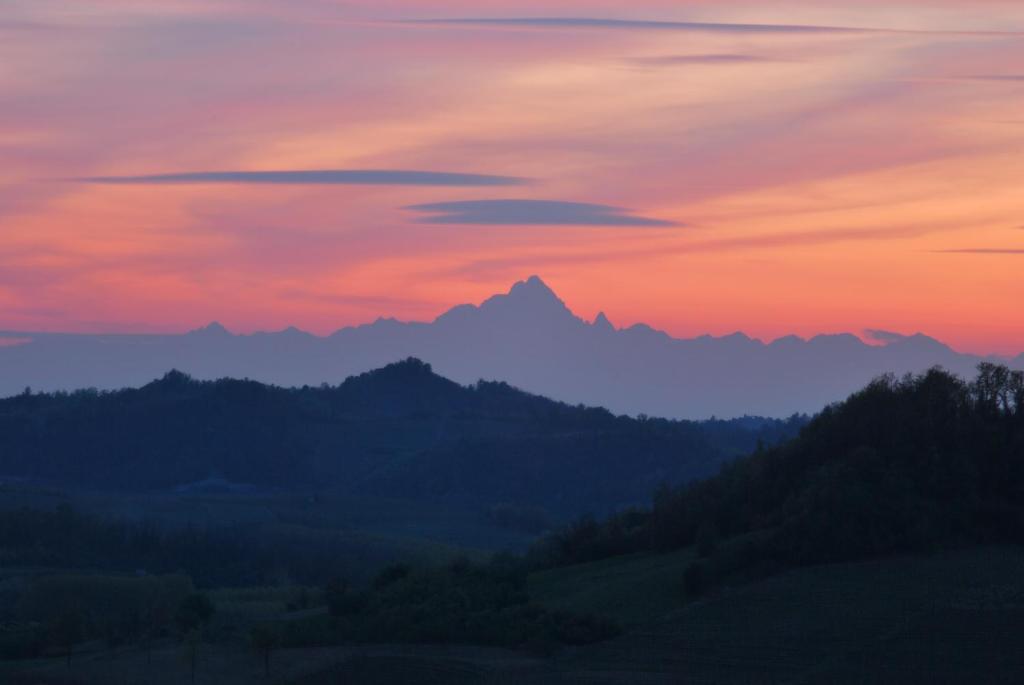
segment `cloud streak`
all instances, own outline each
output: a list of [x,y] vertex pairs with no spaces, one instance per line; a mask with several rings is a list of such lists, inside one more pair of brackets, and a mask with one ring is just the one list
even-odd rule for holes
[[718,65],[741,64],[771,63],[781,61],[774,58],[742,54],[694,54],[692,55],[669,55],[650,57],[637,58],[631,61],[636,64],[648,66]]
[[417,25],[482,26],[525,28],[602,29],[610,30],[758,34],[841,34],[872,33],[879,30],[866,28],[788,24],[756,24],[616,19],[584,17],[531,17],[471,18],[423,19],[400,22]]
[[1024,82],[1024,74],[984,74],[971,76],[969,80],[978,81],[1001,82],[1008,82],[1015,83]]
[[795,231],[741,237],[705,240],[672,245],[661,244],[654,246],[608,250],[557,252],[471,260],[441,273],[474,278],[506,277],[539,268],[619,262],[671,255],[731,253],[748,250],[767,250],[792,247],[825,246],[842,243],[869,242],[879,240],[897,240],[921,236],[955,227],[930,225],[924,226],[911,225],[899,228],[859,228]]
[[873,341],[885,344],[889,344],[901,341],[907,338],[908,336],[895,332],[878,329],[865,329],[864,334]]
[[0,348],[11,347],[15,347],[32,342],[32,339],[27,337],[11,337],[0,334]]
[[417,223],[441,224],[508,225],[634,227],[670,227],[679,225],[668,221],[638,216],[623,208],[599,204],[542,200],[509,199],[499,200],[455,201],[408,206],[404,209],[422,214]]
[[748,35],[859,35],[882,34],[991,36],[1021,36],[1021,32],[1014,31],[944,30],[886,28],[806,24],[708,22],[622,19],[586,17],[456,17],[441,19],[415,19],[396,22],[402,24],[417,25],[526,28],[541,29],[591,29],[625,31],[645,31]]
[[119,185],[255,184],[280,185],[385,185],[408,186],[475,187],[516,186],[529,184],[529,179],[517,177],[480,174],[409,170],[305,170],[192,172],[168,174],[81,177],[69,180],[81,183]]
[[961,248],[955,249],[937,250],[932,252],[940,254],[964,254],[987,255],[1024,255],[1024,248]]

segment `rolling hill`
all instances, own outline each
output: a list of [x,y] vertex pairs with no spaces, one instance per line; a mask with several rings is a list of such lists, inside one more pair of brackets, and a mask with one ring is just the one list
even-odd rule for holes
[[803,420],[781,421],[751,418],[703,423],[618,417],[605,410],[572,406],[525,393],[501,382],[461,386],[434,373],[429,365],[412,359],[350,378],[339,385],[288,389],[239,380],[198,381],[176,371],[140,388],[111,392],[83,391],[67,394],[25,394],[0,401],[0,472],[7,478],[67,488],[120,492],[319,492],[364,497],[425,500],[483,508],[505,506],[495,514],[513,519],[533,516],[537,510],[560,519],[586,512],[603,513],[645,501],[660,483],[680,483],[714,474],[722,464],[762,442],[773,443],[794,433]]
[[686,581],[695,595],[718,583],[763,575],[787,567],[861,560],[941,549],[1024,542],[1024,373],[986,364],[970,384],[939,369],[901,379],[882,377],[841,403],[830,406],[808,423],[797,438],[734,462],[712,479],[658,492],[651,511],[622,513],[603,523],[582,522],[536,551],[540,558],[549,554],[555,565],[611,557],[625,553],[698,547],[703,558],[689,567]]

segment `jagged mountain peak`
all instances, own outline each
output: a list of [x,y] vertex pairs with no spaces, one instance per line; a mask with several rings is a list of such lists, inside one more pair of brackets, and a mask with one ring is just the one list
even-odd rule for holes
[[596,316],[592,325],[595,329],[605,331],[615,331],[616,329],[607,317],[605,313],[601,310]]
[[537,275],[530,275],[527,279],[514,283],[509,292],[509,295],[524,294],[530,294],[551,297],[558,299],[553,290]]
[[[585,320],[573,313],[541,277],[532,276],[481,302],[456,306],[430,323],[405,322],[383,318],[371,324],[349,327],[325,338],[292,329],[264,334],[233,334],[217,322],[184,335],[108,336],[41,334],[6,334],[33,339],[25,345],[0,347],[0,396],[21,393],[27,385],[36,390],[139,387],[175,367],[204,381],[227,376],[246,377],[283,386],[318,385],[412,356],[430,362],[442,375],[469,384],[480,378],[498,378],[521,388],[563,400],[605,406],[616,412],[693,418],[748,413],[780,416],[817,410],[883,373],[920,372],[937,364],[967,377],[983,357],[960,353],[925,335],[866,330],[862,337],[849,334],[781,338],[768,344],[741,334],[680,339],[641,323],[616,328],[604,313]],[[430,376],[399,367],[387,373],[424,379]],[[993,359],[1024,369],[1024,357]]]
[[223,325],[216,321],[213,321],[203,327],[191,331],[187,334],[195,336],[207,336],[211,337],[218,336],[228,336],[233,335]]
[[498,317],[522,323],[528,321],[544,322],[549,323],[560,319],[580,321],[558,296],[540,277],[534,275],[524,280],[516,282],[507,293],[495,295],[487,299],[478,306],[465,304],[454,307],[438,317],[437,322],[447,322],[467,320],[477,316]]
[[955,352],[948,345],[932,337],[920,332],[909,334],[905,334],[879,329],[865,329],[864,334],[865,338],[876,346],[893,348],[895,350],[912,351],[918,354],[941,354]]
[[525,280],[516,282],[506,295],[497,295],[485,301],[482,307],[497,301],[520,303],[526,306],[556,306],[561,309],[568,310],[564,302],[540,277],[533,275]]
[[899,341],[900,344],[911,345],[920,350],[928,350],[948,352],[953,350],[948,345],[928,335],[919,332],[912,335],[906,336],[903,340]]

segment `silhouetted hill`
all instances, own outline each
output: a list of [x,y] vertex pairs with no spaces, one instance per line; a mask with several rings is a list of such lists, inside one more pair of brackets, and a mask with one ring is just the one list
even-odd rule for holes
[[1024,541],[1024,373],[984,364],[976,380],[969,384],[941,370],[902,379],[884,377],[812,419],[796,439],[735,462],[714,479],[657,493],[652,511],[615,517],[602,525],[585,521],[554,541],[546,551],[557,564],[644,550],[676,549],[695,544],[710,558],[702,569],[713,577],[772,567],[852,560],[953,546]]
[[[645,501],[660,482],[679,483],[713,474],[726,461],[763,441],[774,442],[794,432],[800,423],[751,418],[700,423],[618,417],[605,410],[566,405],[520,391],[504,383],[480,382],[467,388],[435,374],[428,364],[411,359],[348,379],[339,385],[285,389],[245,380],[197,381],[176,370],[138,389],[47,394],[25,394],[0,401],[0,474],[64,487],[127,491],[180,489],[212,482],[261,488],[329,491],[386,497],[427,498],[484,506],[537,506],[559,516],[598,512]],[[201,335],[224,335],[214,329]]]
[[[740,334],[679,340],[643,324],[618,329],[602,313],[591,324],[577,315],[536,275],[479,304],[458,305],[429,323],[406,323],[386,318],[319,337],[291,328],[278,332],[236,336],[217,323],[182,335],[84,335],[0,332],[0,336],[23,344],[0,345],[0,396],[16,394],[27,386],[44,391],[90,387],[109,389],[139,386],[173,367],[201,379],[250,378],[283,386],[320,385],[409,357],[424,359],[444,376],[466,385],[480,378],[500,378],[526,390],[566,402],[608,407],[612,412],[683,418],[753,414],[778,417],[815,412],[884,373],[921,372],[937,364],[966,377],[983,358],[959,353],[927,336],[871,331],[872,345],[851,334],[821,335],[806,340],[792,335],[767,343]],[[1024,355],[1009,363],[1024,369]]]

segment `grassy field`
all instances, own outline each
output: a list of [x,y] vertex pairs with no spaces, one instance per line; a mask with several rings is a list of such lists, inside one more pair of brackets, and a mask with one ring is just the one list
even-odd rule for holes
[[[798,569],[743,586],[727,588],[687,605],[678,579],[691,558],[688,552],[659,556],[634,556],[548,571],[531,577],[531,596],[546,606],[614,617],[629,629],[620,637],[598,645],[567,649],[549,659],[511,650],[450,646],[344,646],[278,650],[273,654],[271,678],[265,678],[259,658],[245,643],[246,625],[265,620],[278,621],[309,614],[294,607],[298,589],[249,589],[214,593],[219,615],[200,656],[196,683],[267,683],[303,685],[429,683],[444,685],[521,683],[531,685],[578,685],[712,683],[841,683],[1024,683],[1024,548],[986,548],[932,555]],[[166,640],[149,652],[132,646],[108,651],[100,645],[85,645],[69,667],[58,657],[27,663],[0,663],[0,683],[151,683],[155,685],[190,682],[182,646]]]
[[[645,673],[649,682],[670,682],[683,675],[688,683],[1024,683],[1024,649],[1020,637],[1024,628],[1024,549],[993,548],[853,564],[830,565],[797,570],[738,588],[728,589],[677,611],[654,612],[661,616],[615,640],[586,649],[566,659],[561,668],[569,672],[599,674],[629,682],[628,673]],[[587,597],[596,612],[607,602],[613,606],[620,601],[621,590],[613,585],[605,597],[598,587],[589,587],[592,569],[580,567],[576,598]],[[642,572],[657,562],[637,557],[629,562]],[[639,591],[641,597],[657,594],[649,589]],[[566,587],[574,585],[571,578],[561,578]]]
[[684,570],[694,557],[693,551],[686,550],[664,555],[634,555],[550,570],[535,574],[529,580],[530,597],[547,607],[581,613],[590,613],[610,618],[622,627],[631,628],[658,619],[683,608],[685,601],[681,580]]

